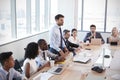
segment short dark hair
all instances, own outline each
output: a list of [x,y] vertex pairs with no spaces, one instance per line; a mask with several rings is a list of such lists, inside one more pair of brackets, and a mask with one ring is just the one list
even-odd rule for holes
[[34,59],[36,56],[37,58],[38,52],[38,44],[34,42],[32,42],[28,44],[25,50],[25,57],[24,55],[25,59],[27,58],[32,59]]
[[90,28],[93,27],[97,28],[96,27],[93,23],[91,26],[90,24]]
[[74,28],[70,31],[73,32],[78,30]]
[[65,17],[61,14],[57,14],[55,17],[55,20],[59,20],[59,18],[63,18]]
[[1,65],[4,65],[5,61],[14,53],[11,52],[4,52],[0,53],[0,61]]
[[70,31],[72,32],[71,35],[72,36],[74,35],[72,33],[75,31],[76,31],[78,30],[74,28]]
[[43,42],[47,42],[43,39],[39,39],[38,42],[39,47],[41,45],[42,45]]
[[71,31],[66,29],[62,32],[65,34],[66,34]]

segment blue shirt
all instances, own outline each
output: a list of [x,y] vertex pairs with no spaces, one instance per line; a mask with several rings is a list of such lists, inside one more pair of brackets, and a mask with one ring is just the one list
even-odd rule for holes
[[[13,80],[13,78],[21,78],[19,79],[23,80],[24,77],[21,75],[23,74],[21,74],[13,68],[12,67],[9,71],[9,80]],[[8,72],[1,67],[0,70],[0,80],[7,80],[7,76]]]
[[[60,46],[61,40],[61,36],[59,28],[62,26],[60,26],[56,25],[52,27],[50,31],[50,47],[53,48],[59,52],[61,49],[59,48]],[[65,46],[65,45],[64,41],[62,41],[63,49]],[[63,39],[62,38],[62,40],[63,40]]]

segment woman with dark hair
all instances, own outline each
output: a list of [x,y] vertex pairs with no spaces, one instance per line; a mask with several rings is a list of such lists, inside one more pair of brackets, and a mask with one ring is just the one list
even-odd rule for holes
[[38,44],[34,42],[32,42],[28,44],[25,50],[25,57],[24,55],[25,59],[23,66],[24,72],[26,77],[28,78],[33,74],[39,70],[38,66],[37,68],[37,63],[35,62],[35,58],[36,58],[39,52]]
[[80,41],[77,36],[77,29],[73,28],[71,31],[71,38],[70,36],[69,41],[75,44],[78,44],[79,46],[80,42]]

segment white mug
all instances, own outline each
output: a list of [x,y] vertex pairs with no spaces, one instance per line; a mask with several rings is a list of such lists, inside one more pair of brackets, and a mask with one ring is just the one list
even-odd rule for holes
[[54,60],[50,60],[50,66],[53,67],[54,67],[55,60],[54,62]]

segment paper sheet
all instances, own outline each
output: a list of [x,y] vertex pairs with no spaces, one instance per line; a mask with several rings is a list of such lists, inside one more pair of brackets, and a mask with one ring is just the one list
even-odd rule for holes
[[120,80],[120,74],[114,74],[113,76],[112,74],[112,79],[119,80]]
[[55,74],[52,74],[47,72],[43,72],[45,73],[41,73],[41,75],[39,76],[41,76],[40,80],[47,80]]

